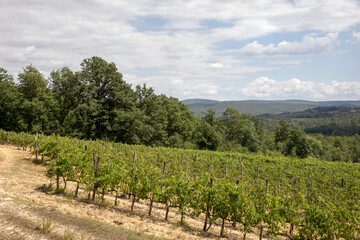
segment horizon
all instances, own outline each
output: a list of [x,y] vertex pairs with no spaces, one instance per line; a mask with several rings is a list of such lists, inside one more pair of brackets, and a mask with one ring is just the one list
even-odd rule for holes
[[309,101],[357,101],[360,97],[360,0],[324,1],[295,0],[236,1],[196,0],[167,2],[154,0],[145,2],[105,0],[77,1],[36,1],[4,0],[0,7],[0,66],[6,69],[15,79],[20,70],[30,64],[39,69],[46,78],[51,71],[67,66],[74,71],[79,71],[83,59],[98,56],[109,62],[114,62],[126,81],[132,85],[145,84],[153,88],[157,94],[165,94],[179,99],[202,98],[238,101],[249,99],[264,100],[305,99]]
[[266,99],[253,99],[235,100],[218,100],[214,99],[198,98],[190,98],[186,99],[178,100],[181,101],[181,102],[189,100],[204,100],[221,102],[225,102],[240,101],[299,101],[316,102],[359,102],[360,100],[360,99],[358,100],[320,100],[316,101],[303,99],[272,99],[274,100]]

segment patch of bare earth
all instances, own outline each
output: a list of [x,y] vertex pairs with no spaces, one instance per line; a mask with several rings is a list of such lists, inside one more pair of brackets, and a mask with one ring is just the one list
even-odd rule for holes
[[[118,206],[114,206],[114,195],[108,194],[105,198],[105,203],[89,203],[83,199],[87,199],[87,193],[80,189],[79,197],[75,199],[71,196],[75,191],[75,184],[71,183],[67,184],[66,194],[48,194],[42,191],[51,181],[45,176],[46,170],[44,166],[32,163],[30,153],[13,146],[0,145],[0,239],[134,239],[157,239],[161,238],[178,239],[219,239],[220,225],[215,223],[207,233],[202,232],[203,219],[190,216],[186,216],[186,226],[179,225],[180,216],[175,209],[171,209],[168,221],[163,220],[165,215],[164,205],[156,204],[150,217],[148,216],[149,202],[145,201],[135,202],[134,212],[130,212],[131,200],[124,198],[118,199]],[[226,236],[231,239],[242,239],[242,232],[237,228],[231,227],[231,222],[226,223]],[[257,235],[253,233],[248,233],[245,239],[259,239]],[[49,229],[45,228],[50,225]]]

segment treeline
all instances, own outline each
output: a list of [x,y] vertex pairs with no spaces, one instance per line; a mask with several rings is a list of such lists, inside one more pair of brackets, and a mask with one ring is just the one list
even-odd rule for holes
[[[80,71],[73,71],[67,67],[52,71],[47,79],[32,65],[25,67],[18,75],[17,81],[4,69],[0,67],[0,128],[8,131],[41,132],[48,134],[56,134],[84,139],[100,139],[131,144],[141,144],[151,146],[162,146],[184,148],[260,153],[270,155],[289,155],[303,158],[311,156],[331,160],[339,160],[338,157],[329,156],[328,149],[340,149],[342,156],[340,160],[357,162],[360,157],[360,137],[353,137],[349,139],[342,138],[335,140],[307,135],[297,127],[294,127],[282,120],[273,133],[264,128],[264,122],[258,117],[247,114],[241,114],[235,109],[230,107],[225,110],[220,118],[215,116],[215,112],[211,109],[206,112],[203,119],[194,115],[186,105],[174,98],[155,94],[154,90],[145,85],[133,87],[124,81],[123,77],[114,63],[109,63],[98,56],[82,60]],[[341,146],[346,143],[346,148]]]
[[304,133],[315,134],[322,134],[328,136],[352,136],[356,134],[360,134],[360,107],[344,107],[332,106],[330,107],[320,107],[314,108],[299,112],[274,115],[260,115],[260,117],[270,121],[266,121],[266,129],[273,129],[276,124],[277,126],[277,121],[281,119],[285,119],[298,126],[306,132]]
[[309,119],[299,122],[299,126],[307,133],[314,134],[318,134],[320,133],[329,136],[352,136],[356,134],[360,134],[360,113],[350,113],[352,114],[347,114],[343,116],[335,117],[324,118],[314,119]]

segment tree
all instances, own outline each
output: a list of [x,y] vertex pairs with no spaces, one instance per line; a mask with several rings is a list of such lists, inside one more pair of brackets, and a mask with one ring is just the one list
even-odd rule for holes
[[286,145],[285,151],[285,155],[289,155],[296,156],[301,158],[305,158],[307,157],[309,153],[309,148],[306,140],[304,132],[298,127],[296,126],[291,130],[290,134],[289,139]]
[[212,126],[217,126],[219,124],[219,120],[216,116],[216,112],[210,108],[209,108],[205,114],[205,115],[203,120]]
[[276,128],[275,131],[275,144],[280,143],[278,142],[283,142],[287,141],[290,135],[291,127],[289,123],[284,119],[280,119],[279,124]]
[[74,129],[82,138],[97,138],[115,140],[124,140],[119,138],[119,132],[122,128],[122,122],[117,122],[117,119],[124,119],[118,114],[125,114],[132,111],[135,105],[135,96],[131,86],[122,79],[122,74],[118,72],[116,65],[113,63],[108,63],[100,57],[94,57],[84,60],[81,64],[82,69],[78,74],[79,80],[84,89],[84,95],[76,108],[71,113],[71,120],[69,128]]
[[17,130],[19,127],[19,116],[18,112],[19,100],[19,93],[11,75],[9,75],[5,69],[0,67],[0,128],[3,128],[5,130]]
[[136,96],[136,105],[146,116],[144,124],[148,125],[152,132],[150,137],[145,141],[143,139],[142,143],[148,145],[156,146],[165,145],[168,135],[166,130],[168,123],[167,113],[165,104],[167,97],[163,95],[156,95],[152,87],[148,88],[145,83],[143,86],[138,85],[135,90]]
[[24,126],[24,130],[31,132],[42,131],[46,133],[52,133],[53,127],[53,123],[54,116],[52,110],[54,105],[54,101],[50,91],[47,87],[47,82],[44,78],[42,74],[36,68],[30,65],[23,69],[23,72],[18,75],[19,83],[19,90],[21,94],[21,105],[20,109]]
[[169,136],[168,140],[170,145],[170,141],[171,142],[176,142],[181,145],[171,145],[173,147],[180,147],[184,146],[184,143],[188,141],[189,142],[193,140],[193,136],[196,122],[199,121],[189,109],[188,106],[178,101],[178,99],[172,97],[168,98],[164,96],[164,106],[166,110],[167,114],[167,125],[166,130]]
[[72,133],[66,127],[66,120],[69,121],[70,115],[73,110],[77,108],[77,107],[85,96],[84,87],[81,83],[79,78],[79,74],[76,74],[67,67],[64,67],[60,70],[52,71],[50,75],[50,83],[52,94],[56,103],[54,107],[55,117],[59,123],[59,127],[58,131],[63,134],[67,134]]
[[197,131],[198,136],[196,138],[195,136],[196,142],[197,146],[198,144],[199,149],[205,149],[212,150],[216,151],[218,148],[220,144],[221,140],[221,135],[217,132],[215,128],[208,123],[204,121],[198,124]]
[[255,126],[253,119],[251,115],[244,114],[240,114],[237,110],[229,106],[223,113],[223,124],[225,128],[225,134],[228,141],[233,142],[239,144],[243,147],[245,147],[252,152],[257,152],[259,145],[259,140],[257,137]]

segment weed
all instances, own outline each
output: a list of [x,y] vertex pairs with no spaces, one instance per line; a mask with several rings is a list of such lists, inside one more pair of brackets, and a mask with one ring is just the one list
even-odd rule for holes
[[43,233],[47,233],[51,231],[51,227],[52,223],[51,219],[48,220],[43,217],[42,220],[43,220],[42,223],[42,227],[41,232]]
[[33,224],[29,219],[26,223],[26,227],[28,228],[32,228],[33,226]]
[[66,230],[65,229],[64,234],[61,239],[66,240],[71,240],[75,239],[75,236],[73,232],[71,231]]
[[54,231],[54,232],[51,233],[51,238],[55,238],[58,239],[59,237],[59,233]]
[[35,230],[41,230],[41,225],[42,225],[41,221],[37,221],[35,225]]

